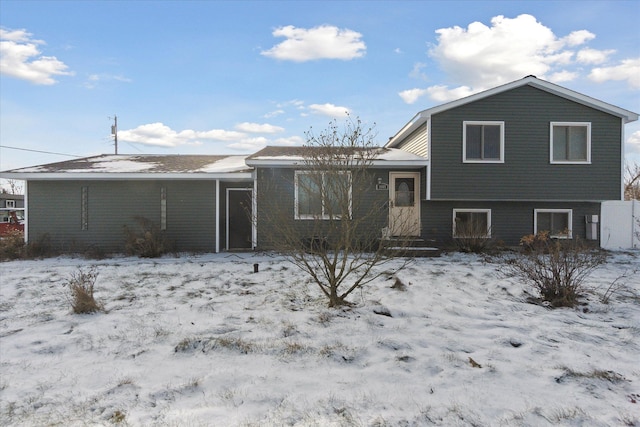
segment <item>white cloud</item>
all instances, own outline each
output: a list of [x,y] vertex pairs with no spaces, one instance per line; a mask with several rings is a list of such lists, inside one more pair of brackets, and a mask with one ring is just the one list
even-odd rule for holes
[[285,111],[281,109],[278,109],[265,114],[263,117],[266,118],[271,118],[276,117],[285,113]]
[[564,37],[557,37],[551,29],[540,23],[533,15],[523,14],[513,18],[508,18],[501,15],[492,18],[489,26],[479,22],[472,22],[465,28],[457,26],[436,30],[437,44],[430,49],[429,54],[447,74],[454,84],[454,90],[444,86],[412,89],[398,93],[406,103],[415,102],[419,97],[427,95],[436,101],[456,99],[461,94],[467,95],[531,75],[557,82],[569,81],[577,78],[580,74],[571,68],[578,63],[596,63],[607,58],[614,51],[606,50],[600,51],[584,48],[577,53],[574,49],[595,38],[594,34],[586,30],[574,31]]
[[102,82],[114,81],[126,83],[130,83],[133,81],[128,78],[121,75],[115,75],[103,73],[104,74],[92,74],[87,77],[87,80],[83,84],[84,88],[93,89],[98,86],[99,83]]
[[23,29],[10,31],[4,29],[0,29],[0,72],[6,75],[31,82],[31,83],[43,85],[51,85],[57,83],[53,76],[69,75],[73,75],[73,72],[67,71],[68,66],[53,56],[43,56],[37,46],[45,44],[44,41],[31,38],[32,34]]
[[416,62],[418,63],[415,63],[412,70],[409,75],[412,78],[424,80],[428,79],[426,73],[424,73],[423,69],[427,68],[427,64],[420,62]]
[[586,30],[580,30],[571,32],[568,36],[561,39],[561,43],[570,46],[577,46],[583,44],[588,41],[594,39],[596,36],[592,33]]
[[324,25],[309,29],[299,28],[290,25],[278,28],[271,33],[275,37],[283,37],[287,39],[268,50],[260,52],[262,55],[282,60],[289,60],[297,62],[302,62],[321,59],[332,59],[349,60],[364,56],[366,49],[365,43],[361,39],[363,34],[347,29],[340,29],[334,26]]
[[341,106],[337,106],[329,103],[323,104],[313,104],[309,105],[309,110],[314,114],[322,115],[337,118],[347,117],[350,113],[350,109]]
[[407,104],[413,104],[420,98],[428,95],[430,99],[440,102],[445,102],[465,97],[471,95],[476,92],[467,86],[462,86],[451,89],[444,85],[436,85],[424,89],[416,88],[400,92],[399,95]]
[[610,80],[626,81],[631,88],[636,89],[640,89],[640,58],[622,60],[619,65],[607,67],[593,68],[588,77],[593,81],[599,83]]
[[236,129],[242,132],[253,133],[268,133],[266,134],[278,133],[284,131],[284,128],[268,124],[259,124],[255,123],[243,122],[235,126]]
[[566,70],[561,70],[563,71],[556,72],[552,74],[548,77],[551,82],[558,83],[575,80],[578,76],[578,72],[573,72]]
[[627,138],[626,143],[626,150],[627,154],[636,154],[640,155],[640,130],[634,132]]
[[426,89],[414,88],[415,89],[410,89],[399,92],[398,95],[402,98],[405,103],[410,104],[414,103],[421,97],[428,94],[430,90]]
[[279,138],[274,141],[275,146],[276,145],[297,146],[302,145],[305,141],[302,137],[298,136],[290,136],[292,137],[283,138]]
[[158,122],[139,126],[135,129],[119,131],[117,136],[120,140],[147,145],[170,147],[175,147],[183,145],[201,145],[203,140],[228,142],[231,141],[238,141],[246,137],[246,133],[216,129],[207,131],[184,130],[177,132],[162,123]]
[[600,50],[588,48],[584,48],[577,52],[576,60],[580,63],[585,64],[599,64],[604,63],[611,54],[615,53],[615,50]]
[[268,144],[269,140],[264,137],[256,137],[254,138],[244,138],[236,142],[226,145],[230,148],[242,151],[249,151],[254,152],[259,150],[263,148]]

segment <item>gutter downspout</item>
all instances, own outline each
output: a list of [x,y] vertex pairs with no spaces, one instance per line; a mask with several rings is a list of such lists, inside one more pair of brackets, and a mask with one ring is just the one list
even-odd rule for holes
[[220,180],[216,178],[215,183],[216,202],[215,205],[215,231],[216,235],[215,242],[215,252],[218,253],[220,252]]
[[24,200],[24,234],[23,238],[25,243],[28,243],[29,217],[28,200],[28,187],[29,181],[25,181]]
[[258,206],[257,202],[258,186],[258,169],[256,168],[253,172],[253,178],[252,201],[252,249],[255,250],[257,246],[257,231]]

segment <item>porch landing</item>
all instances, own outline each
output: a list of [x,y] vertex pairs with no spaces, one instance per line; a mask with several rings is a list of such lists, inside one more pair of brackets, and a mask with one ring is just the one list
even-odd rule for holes
[[441,250],[433,245],[436,242],[432,240],[427,240],[417,237],[398,237],[394,236],[380,239],[380,244],[385,248],[383,249],[391,255],[409,257],[437,257],[441,255]]

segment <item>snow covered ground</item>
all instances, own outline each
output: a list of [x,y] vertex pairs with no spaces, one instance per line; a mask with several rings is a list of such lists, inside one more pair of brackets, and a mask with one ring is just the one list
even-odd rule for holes
[[[148,260],[119,258],[96,261],[68,258],[0,263],[0,425],[104,425],[219,426],[308,425],[419,426],[423,425],[530,426],[560,425],[579,426],[640,425],[640,278],[627,276],[624,287],[605,305],[599,298],[617,277],[640,267],[640,252],[615,254],[587,280],[591,291],[583,307],[551,310],[525,301],[529,295],[523,284],[499,274],[499,265],[474,255],[451,254],[431,259],[419,259],[397,275],[407,289],[392,289],[396,278],[389,272],[352,297],[354,308],[329,309],[316,286],[284,259],[270,254],[219,254]],[[97,265],[96,295],[107,310],[93,315],[72,315],[64,283],[72,273]],[[259,263],[260,273],[253,274],[253,263]]]

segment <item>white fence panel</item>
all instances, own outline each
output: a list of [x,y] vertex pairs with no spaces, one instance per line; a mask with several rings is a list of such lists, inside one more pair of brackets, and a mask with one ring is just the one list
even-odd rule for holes
[[631,201],[607,201],[602,203],[601,210],[600,226],[601,238],[601,247],[610,250],[623,249],[640,248],[640,202],[636,200]]

